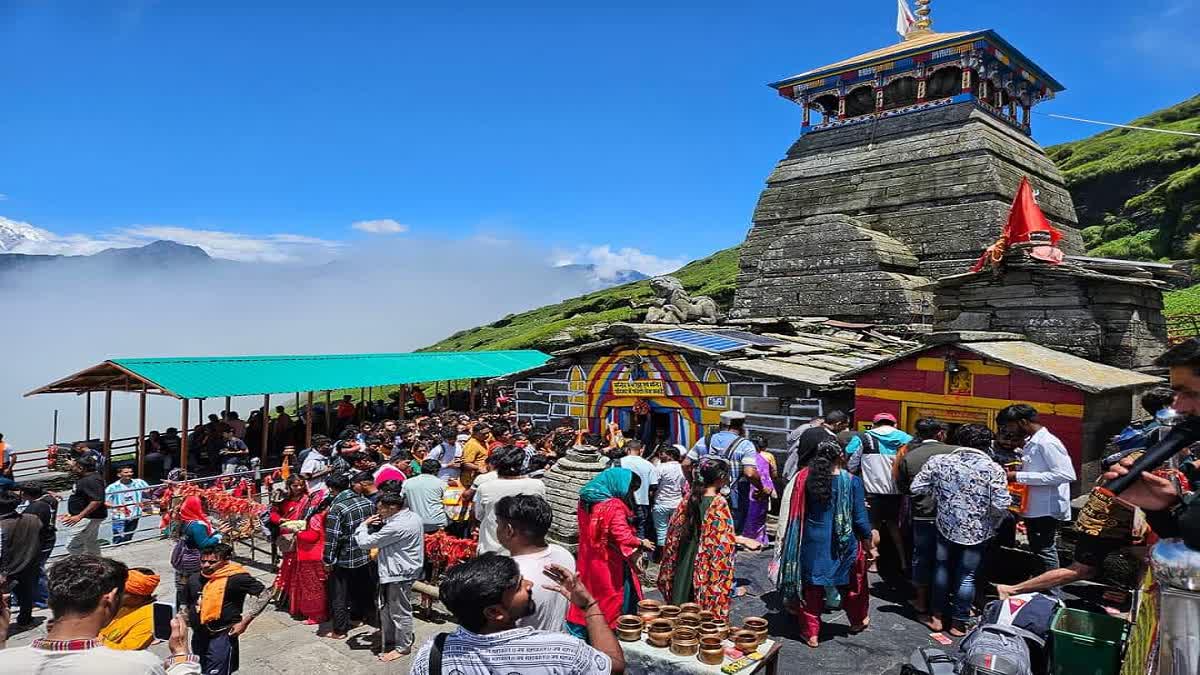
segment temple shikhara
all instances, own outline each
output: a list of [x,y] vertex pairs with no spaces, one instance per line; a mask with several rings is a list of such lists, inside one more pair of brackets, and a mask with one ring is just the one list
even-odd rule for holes
[[934,33],[927,3],[917,9],[918,22],[899,43],[771,83],[781,96],[800,105],[803,117],[800,136],[771,173],[753,215],[753,226],[741,250],[739,283],[731,318],[821,316],[858,323],[929,324],[933,310],[928,284],[939,277],[964,271],[996,237],[1022,176],[1033,181],[1042,210],[1065,237],[1061,247],[1069,254],[1083,251],[1072,202],[1059,171],[1030,136],[1032,107],[1064,90],[1061,84],[992,30]]
[[[1063,85],[993,30],[935,33],[927,0],[898,43],[777,81],[769,85],[800,108],[800,135],[768,177],[740,252],[736,292],[728,316],[715,315],[712,299],[691,297],[672,277],[650,283],[657,297],[640,323],[611,323],[565,341],[550,363],[512,377],[520,417],[546,425],[568,420],[598,434],[612,421],[653,447],[662,441],[690,447],[714,426],[725,409],[746,413],[748,430],[782,453],[789,430],[834,408],[853,412],[857,428],[870,427],[871,414],[888,411],[907,430],[922,416],[936,416],[954,429],[968,421],[995,427],[995,413],[1012,403],[1028,403],[1042,410],[1071,450],[1082,487],[1095,478],[1104,441],[1128,423],[1139,391],[1162,381],[1146,370],[1167,341],[1161,301],[1168,265],[1084,257],[1072,199],[1057,168],[1030,135],[1032,107],[1064,90]],[[575,456],[548,479],[551,500],[570,522],[579,484],[604,465],[601,457]],[[574,534],[555,533],[566,544]]]

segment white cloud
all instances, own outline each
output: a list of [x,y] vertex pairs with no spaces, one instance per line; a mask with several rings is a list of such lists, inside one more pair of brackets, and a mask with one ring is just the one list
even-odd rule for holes
[[8,199],[8,195],[3,193],[0,193],[0,201],[5,201]]
[[557,265],[574,264],[585,264],[594,266],[596,278],[606,281],[617,278],[619,272],[631,270],[652,276],[663,274],[676,270],[688,261],[683,258],[665,258],[630,247],[615,249],[610,244],[582,246],[572,251],[556,251],[555,261]]
[[143,246],[157,240],[168,240],[201,248],[212,257],[237,261],[281,263],[298,262],[317,263],[327,261],[343,243],[302,235],[283,233],[257,236],[217,230],[207,230],[165,225],[139,225],[91,235],[78,234],[61,235],[39,229],[42,238],[24,240],[10,248],[10,252],[34,254],[90,255],[109,248],[127,248]]
[[351,227],[356,230],[373,234],[397,234],[407,232],[409,227],[393,219],[373,219],[353,222]]

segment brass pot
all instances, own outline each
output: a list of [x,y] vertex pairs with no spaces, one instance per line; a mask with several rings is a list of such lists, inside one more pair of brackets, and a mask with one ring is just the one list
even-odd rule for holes
[[671,620],[660,618],[650,622],[647,629],[648,637],[648,642],[655,647],[668,647],[671,641],[673,632]]
[[699,611],[699,614],[702,622],[710,622],[714,620],[715,616],[713,612],[705,610]]
[[690,628],[677,628],[671,640],[671,652],[679,656],[691,656],[696,655],[699,645],[699,637],[696,631]]
[[755,633],[758,636],[760,644],[767,639],[768,631],[768,622],[765,618],[759,617],[747,617],[744,622],[744,628]]
[[698,628],[702,622],[699,614],[693,613],[683,613],[678,616],[675,621],[675,627],[681,627]]
[[721,639],[714,637],[701,637],[699,641],[699,648],[698,659],[703,663],[710,665],[720,665],[724,660],[724,649]]
[[679,606],[669,605],[661,605],[659,614],[661,618],[673,619],[679,616],[681,612],[681,608]]
[[715,619],[710,622],[718,629],[718,635],[721,639],[725,639],[729,637],[729,627],[726,621],[718,619]]
[[691,613],[698,614],[702,611],[702,607],[698,603],[690,602],[688,603],[684,603],[679,606],[681,613]]
[[620,641],[635,642],[641,639],[642,633],[640,629],[632,630],[618,626],[615,632]]
[[616,630],[620,639],[627,641],[636,641],[640,638],[643,627],[643,621],[640,617],[633,615],[623,615],[618,618],[616,626]]
[[736,648],[744,654],[748,654],[755,651],[759,643],[759,639],[757,633],[747,630],[742,629],[732,633],[731,638]]
[[716,624],[709,622],[702,622],[699,627],[699,635],[702,637],[716,637],[720,640],[720,631]]
[[643,600],[638,603],[638,616],[642,618],[643,622],[646,623],[660,616],[660,609],[663,604],[659,601],[651,599]]

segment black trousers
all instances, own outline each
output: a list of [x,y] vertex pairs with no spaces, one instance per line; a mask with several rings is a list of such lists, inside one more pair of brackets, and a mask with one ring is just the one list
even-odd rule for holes
[[228,629],[211,634],[206,628],[201,627],[193,630],[191,644],[193,653],[199,657],[203,675],[229,675],[238,671],[239,665],[239,649],[238,638],[229,636]]
[[36,559],[28,565],[12,579],[16,583],[12,593],[21,607],[17,618],[17,624],[26,625],[32,623],[32,613],[41,569]]
[[328,581],[328,594],[332,627],[334,633],[345,634],[350,629],[352,621],[363,621],[375,614],[375,600],[376,590],[369,565],[353,568],[334,566]]

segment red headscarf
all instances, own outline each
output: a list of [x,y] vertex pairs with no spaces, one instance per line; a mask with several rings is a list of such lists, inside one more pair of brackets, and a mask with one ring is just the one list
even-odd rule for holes
[[190,522],[197,521],[202,522],[207,528],[209,536],[215,530],[207,518],[200,499],[196,494],[185,498],[181,506],[179,513],[179,518],[185,525]]

